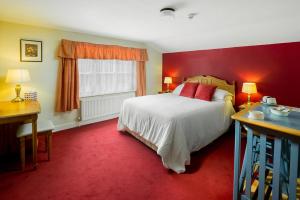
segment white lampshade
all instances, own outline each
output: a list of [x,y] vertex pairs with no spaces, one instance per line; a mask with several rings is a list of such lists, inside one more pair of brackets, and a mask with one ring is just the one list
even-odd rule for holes
[[167,84],[171,84],[172,82],[172,77],[165,77],[164,79],[164,83]]
[[242,90],[243,93],[252,94],[257,93],[257,88],[255,83],[243,83]]
[[22,83],[30,81],[30,75],[28,70],[24,69],[11,69],[9,70],[8,70],[6,78],[6,83]]

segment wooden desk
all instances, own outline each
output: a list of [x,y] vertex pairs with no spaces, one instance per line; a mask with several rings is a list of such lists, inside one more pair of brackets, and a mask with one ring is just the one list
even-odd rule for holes
[[[266,164],[266,157],[267,137],[273,137],[274,143],[273,152],[271,152],[272,156],[273,166],[272,170],[273,175],[272,180],[272,199],[281,199],[282,174],[281,172],[283,159],[281,155],[286,152],[289,152],[285,158],[288,159],[289,165],[288,172],[288,191],[289,199],[296,199],[296,192],[299,164],[299,159],[300,127],[300,112],[292,111],[288,117],[278,117],[270,113],[269,107],[261,105],[260,103],[257,103],[233,115],[232,117],[235,121],[235,146],[234,169],[234,200],[243,199],[252,199],[251,189],[253,166],[253,144],[254,132],[258,133],[259,145],[259,178],[258,199],[264,199],[265,190]],[[240,170],[241,125],[247,126],[247,144],[243,164],[242,170]],[[264,112],[265,116],[265,120],[254,120],[248,118],[248,110],[258,110]],[[245,193],[241,192],[244,183],[243,176],[245,172],[246,186]]]
[[6,101],[4,102],[0,102],[0,125],[3,124],[13,123],[18,122],[23,122],[32,123],[32,155],[34,169],[36,167],[37,163],[37,122],[38,114],[40,111],[40,104],[36,101],[26,101],[14,103]]

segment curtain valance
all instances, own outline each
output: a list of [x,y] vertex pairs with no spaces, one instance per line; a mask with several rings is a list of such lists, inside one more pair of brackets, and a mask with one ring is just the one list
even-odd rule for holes
[[61,42],[59,49],[58,56],[62,58],[69,58],[76,59],[80,58],[85,59],[107,59],[126,60],[143,61],[147,61],[148,59],[147,51],[148,50],[144,49],[125,47],[114,45],[93,44],[85,42],[80,42],[67,40],[63,39]]

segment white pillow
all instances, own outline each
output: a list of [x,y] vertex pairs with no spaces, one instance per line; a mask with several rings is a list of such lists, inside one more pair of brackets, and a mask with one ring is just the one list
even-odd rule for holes
[[219,89],[217,88],[214,93],[213,97],[212,98],[213,101],[224,100],[225,100],[226,96],[233,96],[232,94],[225,90]]
[[182,88],[183,90],[184,84],[183,82],[182,84],[178,85],[174,90],[172,93],[176,95],[180,95]]

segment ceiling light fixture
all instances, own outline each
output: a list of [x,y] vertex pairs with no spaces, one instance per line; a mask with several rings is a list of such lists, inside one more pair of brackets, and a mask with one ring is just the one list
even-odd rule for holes
[[165,17],[173,17],[174,19],[175,15],[175,9],[171,8],[164,8],[160,10],[161,15]]

